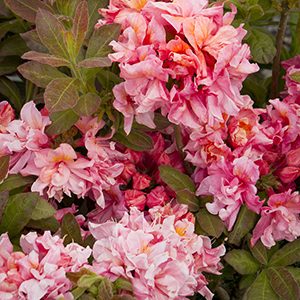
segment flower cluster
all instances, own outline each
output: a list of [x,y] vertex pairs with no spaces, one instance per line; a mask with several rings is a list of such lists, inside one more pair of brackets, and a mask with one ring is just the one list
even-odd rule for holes
[[110,59],[120,63],[120,76],[126,80],[114,88],[115,100],[113,106],[124,115],[124,130],[129,134],[134,118],[139,123],[154,129],[154,111],[161,109],[162,114],[167,116],[172,123],[181,124],[190,128],[198,129],[207,124],[214,126],[223,121],[224,115],[236,115],[241,108],[251,107],[252,102],[249,97],[240,95],[241,84],[247,75],[258,70],[258,66],[249,63],[250,51],[248,45],[241,43],[246,31],[241,27],[235,28],[231,25],[236,11],[234,6],[232,12],[223,15],[223,6],[218,4],[209,8],[207,0],[167,1],[124,1],[110,1],[109,8],[100,10],[105,19],[99,21],[98,26],[105,24],[116,23],[120,24],[122,32],[118,41],[113,41],[111,44],[115,52],[110,55]]
[[137,299],[186,299],[197,291],[208,299],[212,299],[212,294],[206,286],[207,280],[202,272],[218,274],[221,267],[220,258],[226,252],[223,245],[212,249],[209,237],[194,234],[194,222],[187,215],[187,208],[178,206],[177,208],[151,209],[147,219],[139,210],[132,208],[129,214],[124,214],[123,218],[118,222],[109,221],[101,224],[90,223],[90,230],[97,240],[93,249],[94,262],[93,269],[96,273],[106,276],[112,280],[122,277],[131,281],[134,289],[134,293]]
[[13,300],[26,299],[30,300],[49,299],[57,299],[61,297],[64,299],[74,299],[70,291],[72,284],[66,276],[66,272],[74,272],[78,271],[87,264],[92,251],[89,247],[85,248],[75,243],[71,243],[66,246],[63,245],[63,240],[56,236],[52,236],[50,232],[46,231],[42,236],[38,236],[36,232],[31,232],[26,235],[22,235],[20,239],[20,244],[23,251],[13,251],[13,246],[10,241],[7,234],[2,234],[0,238],[0,299]]

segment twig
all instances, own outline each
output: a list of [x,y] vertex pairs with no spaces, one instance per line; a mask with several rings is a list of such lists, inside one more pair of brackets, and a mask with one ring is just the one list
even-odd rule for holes
[[287,26],[288,17],[288,13],[289,11],[287,1],[282,2],[282,9],[278,31],[276,37],[276,50],[277,48],[276,54],[273,61],[272,74],[272,80],[271,93],[270,98],[274,98],[278,97],[278,85],[280,73],[281,54],[283,45],[283,41],[284,39]]

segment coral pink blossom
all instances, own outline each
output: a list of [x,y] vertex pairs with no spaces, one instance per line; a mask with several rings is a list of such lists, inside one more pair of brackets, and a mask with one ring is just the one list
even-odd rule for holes
[[124,195],[124,199],[127,206],[130,207],[135,207],[142,211],[143,210],[144,210],[146,202],[146,196],[144,192],[136,190],[126,190]]
[[169,216],[164,219],[158,219],[147,222],[142,212],[132,208],[130,215],[126,213],[119,223],[113,222],[108,222],[101,224],[90,223],[90,229],[97,241],[93,248],[93,255],[95,259],[93,266],[94,271],[113,280],[119,277],[126,278],[132,282],[136,299],[181,299],[199,292],[208,299],[212,299],[212,294],[206,286],[208,282],[202,272],[218,274],[221,267],[219,258],[226,252],[223,245],[212,249],[209,237],[199,236],[194,233],[194,224],[187,219],[176,220],[174,216]]
[[79,157],[72,147],[68,144],[62,144],[54,150],[50,149],[43,149],[35,154],[34,163],[26,167],[22,172],[23,175],[35,175],[39,177],[32,185],[31,190],[37,192],[41,195],[47,194],[49,198],[53,197],[61,202],[64,193],[71,197],[71,192],[82,198],[87,192],[92,180],[87,169],[93,165],[93,161],[90,161],[84,158]]
[[259,221],[253,231],[253,237],[251,241],[252,245],[256,243],[259,238],[266,247],[271,247],[275,245],[276,241],[283,240],[292,241],[300,236],[300,220],[299,216],[300,210],[300,196],[298,192],[293,192],[293,194],[291,190],[283,193],[277,194],[273,194],[268,200],[268,204],[262,208],[261,217]]
[[13,154],[13,155],[10,161],[10,173],[15,174],[21,171],[25,167],[28,162],[32,161],[35,152],[49,145],[49,138],[44,132],[46,126],[50,124],[51,122],[48,116],[42,116],[35,106],[35,104],[31,101],[24,105],[20,113],[21,120],[11,120],[6,127],[6,133],[0,133],[0,156],[3,155]]
[[6,101],[1,101],[0,104],[0,133],[2,133],[6,132],[6,128],[11,121],[14,120],[15,116],[15,115],[14,111],[10,104]]
[[211,203],[207,203],[206,206],[210,213],[214,214],[218,214],[225,223],[230,231],[234,224],[241,205],[244,203],[252,210],[259,213],[262,204],[259,200],[259,198],[256,194],[257,190],[255,186],[256,183],[259,178],[259,168],[252,160],[246,157],[239,157],[232,162],[227,162],[223,159],[213,164],[208,167],[208,174],[209,176],[203,179],[197,191],[197,195],[212,195],[215,200]]

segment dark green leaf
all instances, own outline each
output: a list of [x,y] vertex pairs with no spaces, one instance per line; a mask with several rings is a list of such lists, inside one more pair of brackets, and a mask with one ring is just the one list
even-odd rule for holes
[[90,116],[95,113],[98,109],[100,105],[101,101],[100,97],[98,95],[90,93],[89,93],[80,97],[78,102],[76,106],[75,105],[74,110],[78,115],[83,116]]
[[73,23],[72,32],[74,38],[75,44],[75,53],[77,57],[77,55],[84,41],[88,28],[89,19],[88,6],[86,1],[84,0],[79,3],[76,9],[75,15]]
[[36,220],[45,219],[52,217],[56,212],[56,211],[52,205],[48,203],[45,199],[41,198],[39,198],[37,203],[32,213],[31,218],[32,220]]
[[30,185],[35,181],[35,178],[31,176],[28,176],[24,177],[18,174],[12,174],[7,177],[0,186],[0,192],[13,190],[14,189]]
[[258,276],[254,282],[247,291],[243,298],[243,300],[279,300],[279,298],[273,290],[270,284],[267,276],[265,271],[262,271]]
[[176,192],[187,189],[188,190],[192,192],[195,192],[196,188],[194,183],[191,178],[187,175],[182,173],[178,170],[177,169],[170,166],[164,165],[163,165],[159,167],[160,175],[161,179],[173,190]]
[[233,230],[229,235],[229,242],[238,246],[239,245],[242,238],[254,227],[257,217],[255,213],[251,211],[245,206],[245,205],[241,207],[237,220],[234,226]]
[[202,229],[209,235],[217,238],[220,237],[223,232],[225,228],[223,223],[221,219],[217,216],[213,215],[206,210],[208,209],[200,209],[198,213],[196,215],[198,221]]
[[[0,77],[0,93],[9,99],[12,104],[17,111],[20,111],[22,107],[22,102],[20,93],[18,88],[16,84],[10,80],[4,77]],[[1,66],[0,68],[1,70]]]
[[45,100],[45,104],[50,113],[52,113],[60,111],[64,111],[68,109],[73,108],[77,103],[79,98],[77,88],[78,90],[78,80],[75,78],[59,78],[54,80],[50,82],[46,88],[44,95]]
[[274,266],[288,266],[300,261],[300,239],[298,239],[294,241],[287,244],[283,247],[273,254],[269,262],[269,265]]
[[24,52],[28,51],[28,48],[26,44],[22,38],[18,35],[17,34],[5,39],[5,40],[0,43],[0,56],[21,56]]
[[249,252],[245,250],[235,249],[227,253],[224,259],[230,265],[239,273],[243,275],[249,274],[253,274],[257,272],[259,268],[259,264],[252,256]]
[[242,276],[242,277],[239,283],[239,289],[241,289],[241,290],[249,288],[251,284],[255,281],[256,277],[257,277],[256,274],[248,274],[250,275],[246,275]]
[[10,197],[4,211],[2,221],[0,225],[0,232],[8,232],[11,237],[15,236],[20,233],[20,232],[27,224],[31,218],[32,213],[34,209],[39,198],[39,195],[35,193],[21,193]]
[[199,209],[199,199],[195,196],[196,195],[188,190],[181,190],[176,192],[176,198],[179,203],[183,204],[188,205],[189,211],[193,212],[197,212]]
[[64,239],[64,243],[65,245],[71,243],[71,242],[75,242],[81,244],[83,243],[81,234],[80,227],[77,222],[74,216],[70,213],[67,213],[63,218],[61,228],[61,233],[62,237],[66,237]]
[[56,16],[45,10],[39,10],[36,17],[36,29],[39,37],[43,44],[47,47],[51,54],[56,56],[60,56],[65,58],[69,58],[69,56],[64,39],[64,34],[65,30],[63,26]]
[[277,267],[279,268],[271,268],[267,269],[267,275],[269,279],[270,284],[272,288],[276,293],[277,295],[283,299],[295,300],[299,300],[300,298],[300,290],[298,284],[294,278],[288,270],[282,267]]
[[260,240],[258,241],[257,241],[254,247],[249,247],[252,254],[261,264],[267,265],[268,261],[268,255],[266,247],[264,246]]
[[24,59],[36,61],[42,64],[46,64],[51,66],[53,67],[68,66],[69,64],[69,62],[65,59],[61,57],[56,57],[56,56],[45,53],[42,53],[34,51],[30,51],[26,53],[21,57]]
[[274,45],[274,42],[270,35],[258,29],[254,29],[252,27],[250,32],[246,40],[246,41],[249,45],[251,49],[251,54],[254,61],[262,64],[266,64],[271,63],[275,55],[276,51],[276,49]]
[[34,24],[37,11],[40,8],[47,10],[52,10],[50,6],[48,6],[45,2],[38,0],[5,0],[6,5],[17,15],[28,21]]
[[56,217],[48,217],[50,218],[35,220],[30,220],[27,224],[26,226],[33,229],[44,230],[42,231],[49,230],[52,232],[57,232],[57,229],[58,231],[60,225],[58,221],[54,218]]
[[0,193],[0,223],[1,225],[2,218],[4,211],[9,199],[9,192],[5,191],[1,192]]
[[49,135],[57,135],[62,133],[68,130],[69,129],[78,121],[79,117],[72,109],[69,109],[69,110],[53,113],[49,116],[52,122],[50,126],[46,128],[46,133]]
[[132,130],[129,135],[127,135],[123,132],[118,132],[113,136],[113,140],[118,142],[126,146],[127,147],[136,151],[150,151],[153,147],[153,142],[150,136],[149,136],[143,132],[141,132],[137,130]]
[[292,267],[287,267],[284,269],[286,269],[291,273],[294,278],[298,283],[299,286],[300,284],[300,268]]
[[118,24],[108,24],[110,25],[105,25],[94,31],[94,32],[89,41],[88,47],[86,55],[86,58],[99,57],[104,57],[108,55],[111,51],[111,46],[110,48],[109,44],[112,40],[116,40],[118,38],[120,31],[120,25]]
[[57,69],[50,66],[39,63],[34,61],[30,61],[18,67],[18,71],[22,74],[22,76],[31,81],[36,85],[44,88],[53,80],[59,78],[67,78],[66,75],[57,70]]
[[9,168],[9,166],[10,156],[4,156],[0,157],[0,183],[2,183],[7,176]]
[[9,57],[1,58],[0,61],[0,76],[10,74],[16,72],[18,66],[19,66],[21,61],[19,57],[13,56]]

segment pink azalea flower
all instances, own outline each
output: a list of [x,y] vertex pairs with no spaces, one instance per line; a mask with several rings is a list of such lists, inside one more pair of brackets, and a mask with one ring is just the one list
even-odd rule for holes
[[207,203],[206,206],[210,213],[214,214],[218,214],[225,223],[230,231],[234,224],[241,205],[244,203],[252,210],[259,213],[262,204],[259,200],[259,198],[256,194],[257,190],[255,186],[256,183],[259,178],[259,168],[252,160],[246,157],[240,157],[231,162],[226,162],[223,158],[218,162],[211,164],[208,168],[208,176],[202,180],[197,191],[197,195],[212,195],[215,200],[211,203]]
[[253,245],[260,239],[266,247],[270,248],[275,245],[276,241],[283,240],[292,241],[300,236],[300,220],[299,216],[300,210],[300,196],[298,192],[293,192],[290,190],[279,194],[274,194],[269,198],[267,206],[262,207],[261,217],[259,221],[253,231],[253,236],[251,240],[251,244]]
[[0,133],[0,155],[4,155],[13,154],[10,165],[10,173],[15,174],[20,172],[25,167],[27,163],[32,161],[34,155],[33,153],[48,146],[49,144],[49,139],[44,132],[46,126],[50,124],[51,122],[48,116],[42,116],[40,112],[36,108],[34,102],[31,101],[25,104],[22,109],[20,114],[21,120],[13,120],[7,124],[6,133]]
[[38,178],[33,184],[31,188],[32,191],[37,192],[41,195],[47,194],[49,198],[53,197],[61,202],[64,193],[71,197],[71,192],[81,197],[85,196],[91,184],[92,180],[90,176],[89,169],[92,166],[94,162],[78,156],[72,147],[68,144],[62,144],[54,150],[50,149],[45,149],[41,150],[35,154],[34,162],[30,165],[29,165],[21,172],[23,176],[34,175],[38,176]]
[[15,116],[15,115],[14,111],[10,104],[6,101],[1,101],[0,104],[0,133],[2,133],[6,132],[6,128],[11,121],[14,120]]
[[135,207],[142,211],[144,210],[146,202],[146,196],[144,192],[136,190],[126,190],[124,196],[124,198],[125,202],[128,207]]
[[187,219],[176,220],[174,216],[169,216],[163,219],[145,220],[143,213],[133,208],[129,214],[125,214],[119,223],[113,222],[108,222],[101,224],[90,223],[90,230],[97,240],[93,248],[93,255],[95,259],[92,269],[99,274],[107,276],[113,280],[119,277],[125,278],[131,281],[133,285],[135,297],[139,299],[184,299],[198,291],[208,299],[212,299],[212,294],[206,286],[208,282],[201,271],[218,274],[221,267],[220,262],[220,256],[224,255],[226,249],[222,245],[212,250],[210,241],[208,237],[197,236],[194,232],[194,224]]

